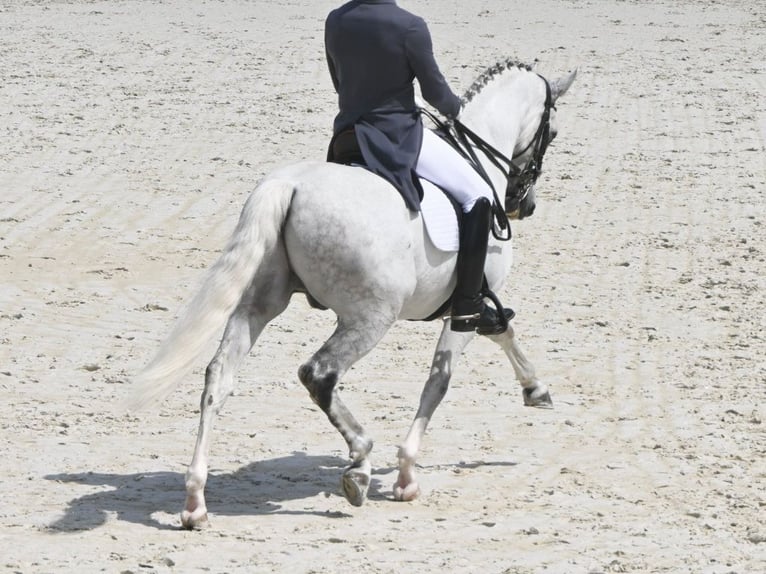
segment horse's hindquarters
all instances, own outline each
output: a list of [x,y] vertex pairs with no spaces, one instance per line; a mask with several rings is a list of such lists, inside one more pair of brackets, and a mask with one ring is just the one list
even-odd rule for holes
[[302,173],[296,182],[292,205],[282,233],[292,270],[315,299],[341,316],[345,313],[392,313],[394,318],[400,318],[403,309],[410,311],[413,295],[419,292],[420,279],[418,275],[426,259],[422,225],[419,218],[410,214],[397,192],[382,179],[362,169],[329,164],[317,164],[311,173]]

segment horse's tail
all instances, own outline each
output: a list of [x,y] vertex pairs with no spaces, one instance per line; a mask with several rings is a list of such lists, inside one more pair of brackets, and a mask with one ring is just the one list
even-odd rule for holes
[[153,359],[133,380],[137,390],[127,406],[132,409],[138,409],[160,401],[165,398],[188,372],[204,347],[227,320],[238,304],[243,294],[248,287],[261,263],[277,245],[293,194],[293,184],[283,180],[272,179],[262,182],[245,203],[237,225],[222,254],[209,270],[198,292],[181,316]]

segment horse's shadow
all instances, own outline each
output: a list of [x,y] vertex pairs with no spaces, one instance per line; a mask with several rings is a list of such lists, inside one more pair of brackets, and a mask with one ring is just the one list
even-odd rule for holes
[[[219,516],[246,516],[270,514],[314,514],[331,518],[349,516],[340,512],[330,513],[322,511],[284,509],[284,502],[314,497],[323,493],[329,496],[337,491],[342,471],[348,462],[338,457],[324,456],[309,456],[297,451],[289,456],[251,463],[231,473],[210,473],[206,489],[207,505]],[[184,474],[176,472],[154,472],[134,474],[112,474],[92,472],[82,473],[46,475],[48,480],[85,485],[93,487],[104,486],[112,489],[77,497],[71,500],[64,515],[49,526],[49,531],[54,533],[93,530],[106,522],[110,514],[116,514],[118,520],[139,524],[159,529],[178,529],[153,517],[155,513],[179,514],[184,498]],[[383,498],[380,488],[380,480],[373,478],[370,487],[370,498]]]

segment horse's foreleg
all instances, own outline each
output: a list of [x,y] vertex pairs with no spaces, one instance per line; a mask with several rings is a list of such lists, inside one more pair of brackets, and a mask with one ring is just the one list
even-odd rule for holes
[[552,408],[553,404],[547,386],[538,380],[533,366],[525,356],[518,345],[513,328],[510,325],[506,332],[490,338],[500,345],[508,357],[514,370],[517,379],[522,387],[524,405],[543,408]]
[[236,370],[253,345],[267,323],[274,317],[283,311],[289,300],[289,293],[277,289],[266,301],[254,302],[252,288],[243,298],[242,302],[229,319],[220,345],[214,357],[206,369],[204,390],[201,398],[199,430],[192,460],[186,474],[186,502],[181,516],[182,524],[187,529],[203,527],[207,522],[207,509],[204,496],[204,490],[208,474],[208,456],[213,420],[223,406],[226,400],[234,391]]
[[394,487],[394,499],[401,501],[409,501],[415,499],[420,493],[420,489],[415,477],[415,460],[420,448],[421,442],[433,413],[443,399],[448,389],[453,367],[473,335],[454,332],[450,330],[450,322],[446,321],[433,358],[430,375],[421,395],[417,413],[406,438],[398,452],[399,473],[397,481]]
[[343,472],[342,487],[345,496],[350,503],[356,506],[361,506],[366,498],[370,482],[371,467],[368,457],[374,442],[365,434],[364,430],[341,400],[336,387],[337,383],[348,368],[373,348],[380,340],[393,322],[393,318],[389,321],[374,322],[362,320],[352,322],[340,319],[336,331],[312,358],[299,368],[299,378],[308,391],[313,401],[318,405],[345,440],[348,446],[351,465]]

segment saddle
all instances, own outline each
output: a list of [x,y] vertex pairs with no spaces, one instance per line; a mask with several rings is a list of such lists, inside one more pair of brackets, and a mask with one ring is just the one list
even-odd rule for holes
[[337,163],[345,165],[365,165],[365,161],[357,140],[354,128],[353,127],[340,132],[333,137],[328,148],[327,161],[333,163]]
[[[434,212],[438,213],[447,206],[434,206],[434,200],[427,201],[427,186],[433,188],[437,195],[446,199],[446,203],[450,206],[457,222],[458,231],[462,226],[462,220],[463,212],[461,207],[454,197],[443,188],[426,180],[419,180],[421,212],[432,240],[438,248],[449,251],[457,248],[448,246],[449,238],[442,236],[441,241],[439,237],[434,235],[433,231],[445,233],[449,233],[439,229],[432,228],[433,223],[429,216],[434,217]],[[328,147],[327,156],[327,162],[352,166],[367,167],[366,162],[358,142],[354,128],[352,127],[340,132],[333,137]],[[413,177],[418,178],[413,172]],[[442,223],[437,221],[435,225]]]

